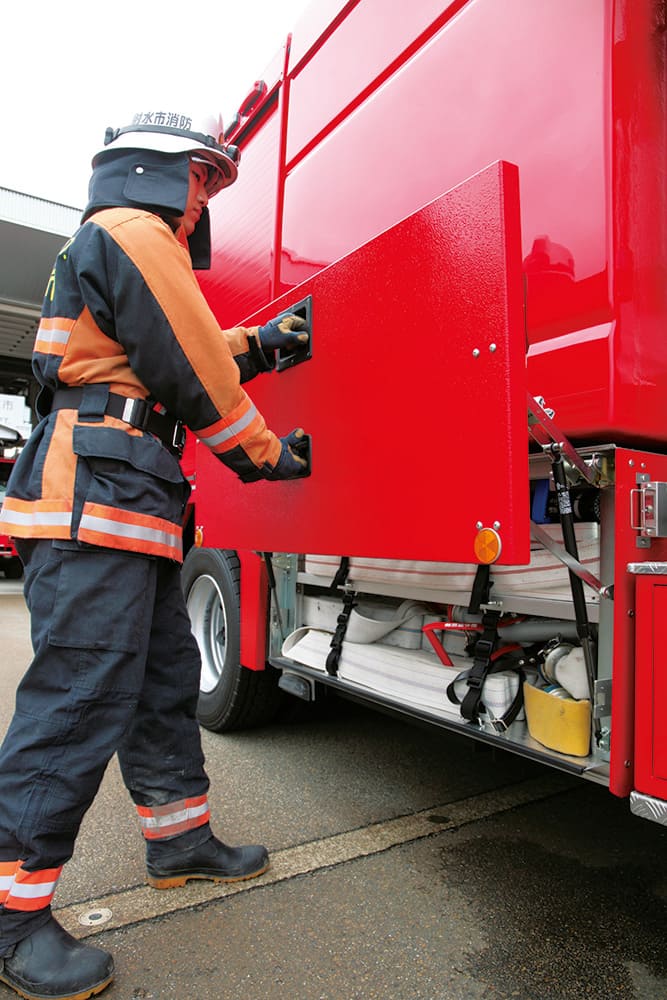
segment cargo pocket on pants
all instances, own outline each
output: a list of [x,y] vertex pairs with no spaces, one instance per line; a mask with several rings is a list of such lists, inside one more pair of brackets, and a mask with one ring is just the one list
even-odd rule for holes
[[49,643],[54,646],[87,649],[113,650],[131,652],[140,644],[142,632],[152,617],[155,583],[155,560],[149,556],[138,556],[119,551],[93,547],[71,547],[72,543],[56,543],[53,549],[60,549],[61,564],[49,633]]

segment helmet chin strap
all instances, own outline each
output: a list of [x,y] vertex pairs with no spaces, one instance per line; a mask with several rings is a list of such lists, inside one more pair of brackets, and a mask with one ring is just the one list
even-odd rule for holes
[[188,243],[192,264],[193,270],[210,270],[211,258],[210,233],[210,219],[208,207],[204,208],[192,234],[188,239]]

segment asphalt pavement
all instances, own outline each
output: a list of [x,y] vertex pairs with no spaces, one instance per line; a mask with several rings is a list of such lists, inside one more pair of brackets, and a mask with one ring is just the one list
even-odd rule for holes
[[[110,1000],[377,1000],[664,1000],[667,996],[667,830],[631,815],[627,802],[614,799],[606,790],[501,752],[487,752],[465,739],[408,725],[357,706],[339,702],[315,719],[227,736],[204,733],[214,828],[229,843],[262,842],[271,850],[272,867],[257,880],[225,886],[191,882],[186,888],[159,892],[145,886],[142,843],[134,811],[114,760],[84,822],[73,861],[66,866],[56,897],[57,916],[73,934],[114,952],[116,980],[102,995]],[[0,675],[0,733],[11,717],[14,689],[30,656],[27,613],[17,584],[0,580],[0,619],[3,635]],[[0,1000],[15,994],[0,985]]]

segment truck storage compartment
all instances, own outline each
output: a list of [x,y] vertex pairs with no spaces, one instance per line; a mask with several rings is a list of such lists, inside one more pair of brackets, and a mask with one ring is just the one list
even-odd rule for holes
[[[484,612],[472,613],[463,602],[469,594],[460,591],[461,606],[441,604],[442,593],[432,589],[430,602],[366,592],[362,580],[348,577],[347,590],[333,593],[322,576],[317,587],[311,573],[299,572],[293,628],[287,635],[276,633],[271,661],[289,675],[294,673],[399,712],[475,736],[567,770],[585,773],[602,783],[608,779],[607,755],[591,744],[591,704],[575,621],[509,612],[498,617],[497,642],[492,658],[496,664],[484,678],[479,709],[472,721],[465,715],[464,705],[469,690],[467,678],[478,651],[477,640],[485,636]],[[555,671],[552,663],[568,664],[568,669]],[[337,633],[342,640],[332,663]],[[380,580],[367,586],[382,589]],[[341,634],[340,622],[347,617]]]
[[[419,594],[423,592],[460,592],[462,603],[471,592],[477,566],[467,563],[456,563],[410,560],[392,560],[350,557],[348,580],[350,584],[362,588],[373,582]],[[530,560],[528,566],[505,566],[496,564],[491,567],[491,577],[494,583],[494,596],[542,598],[570,602],[571,594],[567,568],[536,541],[531,541]],[[576,525],[576,534],[580,560],[597,578],[600,574],[600,529],[598,523],[581,523]],[[332,581],[340,563],[340,557],[309,553],[305,558],[304,572],[323,581]],[[560,525],[544,525],[545,530],[555,541],[562,537]],[[592,606],[599,603],[599,596],[589,590],[587,597]]]
[[637,610],[636,617],[636,759],[635,782],[637,791],[667,800],[667,739],[665,735],[664,716],[667,699],[667,563],[663,562],[631,563],[630,568],[636,580]]

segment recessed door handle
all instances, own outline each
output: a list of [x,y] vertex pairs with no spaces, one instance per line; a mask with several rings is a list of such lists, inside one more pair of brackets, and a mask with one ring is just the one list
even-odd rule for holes
[[308,360],[312,357],[312,340],[313,336],[312,321],[312,296],[309,296],[284,310],[277,316],[281,317],[289,314],[301,316],[306,322],[309,334],[309,339],[307,343],[292,350],[277,349],[276,354],[276,360],[275,371],[279,372],[297,365]]

